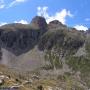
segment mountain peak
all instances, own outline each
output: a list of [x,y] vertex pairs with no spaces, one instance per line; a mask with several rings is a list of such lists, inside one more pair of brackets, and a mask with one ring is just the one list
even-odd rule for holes
[[45,18],[40,16],[36,16],[32,19],[31,24],[32,26],[37,29],[46,29],[47,28],[47,24]]
[[51,31],[51,29],[62,28],[66,28],[67,26],[63,24],[59,21],[58,20],[55,20],[51,21],[48,25],[48,27]]

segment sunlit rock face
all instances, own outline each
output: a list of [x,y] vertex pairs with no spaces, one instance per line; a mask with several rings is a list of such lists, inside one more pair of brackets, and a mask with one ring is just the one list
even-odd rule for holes
[[2,56],[1,57],[0,64],[3,64],[9,66],[13,65],[13,67],[14,67],[16,63],[14,62],[17,61],[17,58],[14,54],[3,48],[1,48]]
[[42,67],[45,63],[44,60],[44,53],[40,51],[39,51],[37,47],[35,47],[35,48],[31,50],[26,53],[20,54],[22,55],[17,56],[11,52],[3,48],[1,49],[2,55],[0,60],[0,64],[6,65],[7,66],[11,68],[15,68],[19,70],[34,70],[34,69]]

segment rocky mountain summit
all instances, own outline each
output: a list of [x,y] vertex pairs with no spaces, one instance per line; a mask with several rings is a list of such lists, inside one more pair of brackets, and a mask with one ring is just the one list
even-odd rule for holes
[[51,21],[48,25],[48,29],[50,30],[54,30],[59,28],[63,29],[67,28],[67,26],[62,24],[62,23],[57,20],[53,20],[55,21]]
[[38,29],[43,30],[44,33],[44,30],[47,30],[47,24],[45,18],[38,16],[37,16],[33,18],[31,22],[31,24],[33,27],[34,28]]

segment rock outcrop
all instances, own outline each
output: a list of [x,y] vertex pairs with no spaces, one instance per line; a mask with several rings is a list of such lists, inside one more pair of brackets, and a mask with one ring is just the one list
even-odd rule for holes
[[61,29],[59,28],[63,29],[66,29],[68,27],[57,20],[53,20],[55,21],[51,21],[48,25],[48,29],[50,30]]

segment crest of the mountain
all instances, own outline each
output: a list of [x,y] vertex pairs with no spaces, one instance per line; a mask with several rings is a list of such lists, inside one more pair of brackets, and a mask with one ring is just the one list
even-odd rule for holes
[[55,21],[51,21],[48,25],[49,30],[55,29],[59,29],[57,28],[63,29],[67,27],[67,26],[63,24],[57,20],[53,20]]
[[40,16],[37,16],[33,18],[31,22],[31,24],[34,28],[39,29],[41,29],[46,30],[47,28],[47,24],[45,18],[44,18]]

